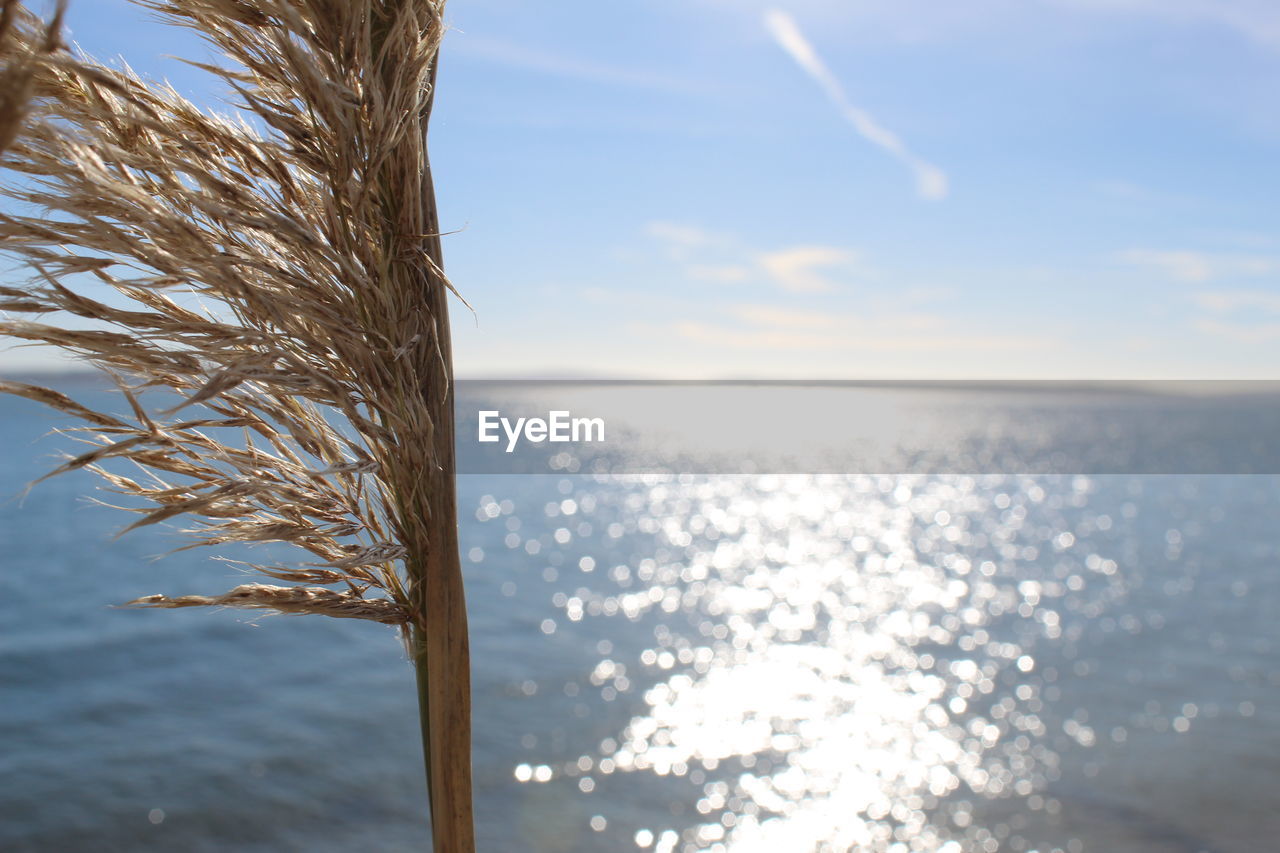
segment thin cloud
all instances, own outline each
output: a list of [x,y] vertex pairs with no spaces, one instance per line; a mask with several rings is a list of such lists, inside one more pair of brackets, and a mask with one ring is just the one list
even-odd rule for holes
[[1158,269],[1178,280],[1189,282],[1204,282],[1214,278],[1214,269],[1209,257],[1202,253],[1183,250],[1161,250],[1135,249],[1119,253],[1120,260],[1128,264]]
[[766,12],[764,18],[766,26],[777,43],[822,89],[844,117],[863,138],[882,149],[911,169],[914,174],[918,195],[929,200],[940,200],[947,197],[949,190],[949,179],[941,169],[914,154],[896,134],[884,127],[869,113],[851,103],[844,89],[790,15],[775,9]]
[[644,226],[646,233],[663,247],[666,256],[680,265],[689,280],[719,284],[735,284],[753,281],[767,281],[792,293],[822,293],[837,290],[837,280],[857,271],[862,258],[860,253],[845,248],[823,245],[801,245],[761,252],[753,250],[732,234],[715,232],[693,225],[664,221],[653,221]]
[[1280,260],[1269,256],[1216,254],[1186,250],[1132,249],[1119,253],[1118,257],[1123,263],[1159,270],[1173,278],[1184,282],[1201,283],[1228,277],[1252,277],[1273,275],[1280,270]]
[[1194,325],[1202,332],[1229,339],[1235,343],[1256,344],[1268,343],[1280,338],[1280,322],[1276,321],[1280,313],[1280,293],[1252,290],[1223,290],[1219,291],[1203,291],[1192,295],[1192,301],[1211,316],[1199,318]]
[[774,281],[787,291],[799,293],[810,293],[829,292],[836,286],[822,273],[822,269],[837,266],[849,266],[859,259],[857,254],[843,249],[825,246],[800,246],[779,251],[762,254],[758,258],[759,265]]
[[668,221],[654,221],[645,224],[644,233],[658,245],[660,254],[678,266],[680,272],[688,281],[721,285],[770,285],[792,294],[824,294],[860,285],[865,291],[864,304],[878,309],[886,304],[898,306],[918,306],[953,299],[957,293],[952,288],[932,286],[895,287],[888,303],[884,294],[877,295],[876,285],[883,283],[884,273],[869,261],[865,253],[856,249],[824,244],[786,245],[762,251],[731,232],[712,231],[697,225]]
[[1196,328],[1202,332],[1227,339],[1238,344],[1261,344],[1280,339],[1280,323],[1249,324],[1207,319],[1197,321]]
[[686,269],[686,273],[692,280],[715,283],[728,284],[748,281],[752,275],[752,271],[749,267],[733,264],[713,265],[693,264]]
[[1273,0],[1051,0],[1054,5],[1083,12],[1124,13],[1161,17],[1179,22],[1208,22],[1231,29],[1255,42],[1275,48],[1280,46],[1280,10]]
[[724,242],[723,236],[692,225],[662,221],[655,221],[647,224],[645,230],[651,236],[672,245],[688,249],[705,247]]
[[1280,293],[1261,291],[1208,291],[1194,294],[1193,299],[1202,309],[1222,314],[1245,311],[1270,313],[1280,315]]
[[698,344],[762,352],[766,351],[920,353],[970,353],[978,351],[1026,352],[1056,348],[1059,342],[1045,337],[961,334],[860,333],[839,331],[830,333],[816,333],[812,330],[767,328],[742,329],[692,321],[674,323],[671,329],[680,337]]
[[[714,266],[741,266],[736,257],[726,261],[711,261],[707,256],[717,256],[732,248],[735,242],[731,236],[717,233],[692,225],[663,221],[655,221],[647,224],[645,228],[647,235],[661,244],[667,257],[685,267],[686,272],[691,272],[695,266],[705,271]],[[735,281],[743,278],[717,277],[712,273],[709,279],[703,276],[693,276],[702,280]]]
[[1058,346],[1057,342],[1043,337],[967,331],[960,331],[942,315],[896,311],[856,314],[798,309],[783,305],[748,303],[729,306],[716,321],[705,322],[694,319],[677,322],[671,327],[681,338],[703,344],[760,351],[862,352],[911,353],[1034,350]]
[[916,312],[877,312],[870,314],[846,314],[834,312],[796,309],[774,304],[760,304],[750,303],[731,306],[728,313],[749,326],[766,329],[789,331],[816,330],[837,330],[844,334],[870,334],[937,333],[945,330],[946,320],[940,315]]
[[730,313],[749,325],[796,330],[823,330],[837,327],[845,320],[841,316],[827,312],[789,309],[775,305],[753,304],[733,306]]

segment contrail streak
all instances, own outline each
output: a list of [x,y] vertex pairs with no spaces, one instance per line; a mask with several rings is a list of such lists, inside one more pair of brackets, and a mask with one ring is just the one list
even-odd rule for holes
[[867,112],[851,103],[843,87],[826,65],[790,15],[777,9],[765,13],[765,24],[776,41],[807,74],[818,84],[844,117],[864,139],[881,148],[909,167],[914,172],[918,194],[922,197],[931,200],[942,200],[948,195],[948,178],[941,169],[914,154],[896,134],[881,125]]

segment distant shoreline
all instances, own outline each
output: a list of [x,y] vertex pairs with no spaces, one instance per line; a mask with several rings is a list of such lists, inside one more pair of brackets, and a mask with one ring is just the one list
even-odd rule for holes
[[[519,377],[479,376],[457,376],[457,383],[479,388],[524,387],[695,387],[699,386],[722,387],[800,388],[971,391],[1014,393],[1052,392],[1062,394],[1091,393],[1117,394],[1122,393],[1186,396],[1224,395],[1280,395],[1280,379],[916,379],[902,378],[884,379],[732,378],[688,379],[552,375]],[[0,380],[37,384],[110,388],[110,380],[95,369],[45,370],[27,369],[9,371],[0,369]]]

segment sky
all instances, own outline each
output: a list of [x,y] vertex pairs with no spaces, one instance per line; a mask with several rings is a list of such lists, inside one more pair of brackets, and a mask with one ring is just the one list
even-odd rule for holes
[[[583,376],[658,378],[1280,378],[1280,10],[1272,0],[477,0],[452,0],[431,138],[449,276],[474,309],[454,305],[457,373],[473,377]],[[102,59],[117,56],[213,108],[227,109],[217,82],[165,56],[211,57],[195,35],[159,25],[124,0],[72,0],[71,33],[81,48]],[[0,352],[0,370],[49,363],[40,352]]]

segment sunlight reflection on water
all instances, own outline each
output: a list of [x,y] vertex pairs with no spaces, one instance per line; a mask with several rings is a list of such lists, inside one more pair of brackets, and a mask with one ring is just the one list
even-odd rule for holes
[[[1280,571],[1280,478],[1179,472],[1201,470],[1156,458],[1150,466],[1082,468],[1089,476],[611,476],[475,473],[459,477],[473,661],[478,848],[531,853],[860,850],[1045,853],[1216,853],[1272,849],[1280,824],[1273,796],[1280,776]],[[295,620],[180,611],[160,617],[102,605],[158,591],[217,591],[240,577],[190,551],[157,568],[146,557],[173,548],[173,535],[154,529],[108,544],[117,519],[98,509],[72,510],[84,483],[61,478],[0,509],[7,559],[0,727],[11,784],[0,786],[0,849],[13,850],[420,849],[426,831],[413,684],[393,633],[351,620]],[[1266,418],[1213,408],[1214,421],[1232,428],[1202,435],[1214,458],[1253,453],[1237,433],[1280,435]],[[0,410],[0,436],[18,449],[47,426],[47,414],[10,404]],[[45,471],[47,459],[17,452],[0,457],[4,482],[26,483]],[[1109,432],[1064,426],[1082,447],[1114,448]],[[979,420],[1018,437],[1023,415],[995,412]],[[960,470],[1025,470],[976,460]]]
[[[656,537],[654,550],[633,563],[583,573],[584,587],[556,597],[566,619],[681,614],[687,619],[663,621],[637,662],[655,681],[643,694],[644,709],[624,729],[563,767],[521,765],[515,778],[535,783],[558,773],[579,777],[579,790],[591,792],[599,775],[630,774],[685,777],[700,788],[695,823],[681,831],[656,825],[637,835],[638,846],[683,851],[928,850],[996,849],[995,828],[974,823],[970,798],[1018,796],[1034,810],[1055,807],[1038,793],[1060,772],[1042,715],[1047,678],[1036,669],[1039,643],[1069,644],[1126,592],[1114,559],[1093,538],[1113,525],[1111,517],[1087,510],[1093,482],[1087,477],[687,477],[578,479],[585,487],[547,513],[617,517],[610,534],[636,532]],[[596,689],[622,691],[630,686],[625,663],[603,657],[589,679]],[[1099,739],[1089,724],[1072,720],[1065,732],[1086,748]],[[484,517],[499,505],[491,499],[477,513]]]

